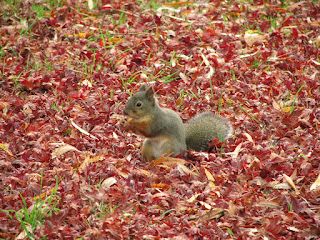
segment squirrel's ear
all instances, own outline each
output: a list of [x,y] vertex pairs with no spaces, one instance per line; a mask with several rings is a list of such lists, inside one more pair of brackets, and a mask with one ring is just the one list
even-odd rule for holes
[[139,92],[146,91],[146,85],[144,84],[140,87]]
[[152,86],[148,86],[150,87],[147,87],[146,91],[146,95],[147,99],[151,102],[154,102],[155,98],[154,100],[154,90]]

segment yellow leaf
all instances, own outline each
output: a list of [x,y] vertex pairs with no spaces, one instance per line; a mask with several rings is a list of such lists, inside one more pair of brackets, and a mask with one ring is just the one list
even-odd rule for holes
[[274,11],[283,12],[289,11],[287,9],[281,8],[274,8]]
[[192,10],[188,10],[184,11],[180,14],[185,15],[186,15],[192,12],[190,11]]
[[81,108],[82,107],[76,104],[73,106],[79,110],[79,111],[83,112],[83,109]]
[[14,156],[10,151],[6,145],[1,143],[0,144],[0,148],[4,150],[6,152],[11,156]]
[[154,184],[150,187],[152,188],[156,188],[158,189],[169,190],[170,188],[170,186],[166,184]]
[[252,29],[248,30],[244,33],[249,34],[257,34],[260,32],[257,30],[250,30]]
[[42,199],[50,194],[55,190],[56,190],[56,186],[55,188],[48,190],[45,192],[31,199],[33,200],[33,201],[38,199],[41,198]]
[[147,175],[148,175],[152,174],[148,171],[143,169],[137,168],[139,171]]
[[228,205],[229,203],[229,208],[228,209],[230,214],[235,215],[236,213],[236,208],[234,202],[231,200],[229,200],[229,201]]
[[170,169],[171,171],[172,168],[168,166],[161,164],[156,166],[160,167],[158,168]]
[[85,33],[79,32],[78,35],[79,38],[86,38],[87,34],[88,33]]
[[282,111],[286,113],[286,112],[290,112],[291,108],[292,107],[286,107],[282,108]]
[[204,167],[205,173],[206,175],[208,180],[211,181],[215,181],[215,180],[212,174],[205,168]]
[[113,43],[116,43],[124,41],[123,39],[114,37],[115,38],[111,38],[110,37],[109,42]]
[[103,155],[99,155],[97,156],[96,156],[92,158],[89,159],[89,162],[96,162],[100,160],[101,160]]
[[279,103],[277,103],[273,98],[273,103],[272,104],[274,108],[278,110],[282,108],[281,107]]
[[215,184],[211,181],[210,181],[208,185],[212,187],[213,190],[217,189],[216,188]]
[[194,195],[185,201],[189,202],[187,203],[191,203],[195,201],[200,194],[198,193]]
[[163,164],[166,165],[171,165],[181,163],[179,164],[184,164],[187,162],[184,160],[179,158],[167,157],[161,157],[159,158],[154,160],[149,164],[152,166]]
[[82,163],[78,169],[78,171],[82,171],[86,168],[88,164],[92,162],[96,162],[102,159],[103,155],[99,155],[92,158],[90,158],[90,154],[89,152],[85,152],[85,159]]

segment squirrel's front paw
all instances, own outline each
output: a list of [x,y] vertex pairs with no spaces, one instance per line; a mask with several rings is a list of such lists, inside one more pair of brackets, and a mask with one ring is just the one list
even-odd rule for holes
[[120,125],[125,131],[129,131],[132,130],[132,118],[123,116],[122,120],[121,118],[120,121]]
[[118,121],[120,124],[121,128],[125,129],[123,130],[129,131],[130,129],[130,125],[131,119],[132,118],[128,117],[122,115],[116,114],[114,114],[110,117],[113,119],[119,120]]
[[125,131],[129,131],[130,129],[130,123],[129,119],[124,118],[120,121],[120,125]]

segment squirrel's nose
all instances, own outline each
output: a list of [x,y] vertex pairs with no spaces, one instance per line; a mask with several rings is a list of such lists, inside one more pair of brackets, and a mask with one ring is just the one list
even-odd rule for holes
[[128,115],[127,109],[125,107],[124,114],[127,115]]

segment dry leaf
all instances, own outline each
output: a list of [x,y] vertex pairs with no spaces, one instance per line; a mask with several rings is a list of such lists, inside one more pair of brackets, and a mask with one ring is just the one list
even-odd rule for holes
[[229,207],[228,209],[230,214],[235,215],[236,215],[236,209],[235,205],[231,199],[228,203]]
[[101,188],[102,186],[105,190],[106,189],[110,188],[113,184],[117,183],[117,181],[114,177],[110,177],[106,179],[101,183]]
[[185,164],[186,162],[187,161],[179,158],[167,157],[161,157],[159,158],[154,160],[149,164],[152,166],[156,166],[162,164],[166,165],[170,166],[168,165],[179,164],[177,163],[181,164]]
[[184,82],[188,82],[189,80],[189,79],[184,73],[180,72],[179,75],[180,77]]
[[54,191],[56,190],[56,186],[55,188],[53,188],[49,190],[48,190],[45,192],[37,196],[36,196],[33,198],[31,199],[34,201],[40,198],[41,199],[42,199],[48,196]]
[[245,58],[251,57],[258,54],[260,51],[259,50],[255,52],[250,54],[246,54],[240,55],[240,59]]
[[146,175],[150,175],[152,174],[148,171],[143,169],[137,168],[140,172]]
[[84,79],[86,80],[83,80],[81,84],[84,86],[91,88],[93,87],[91,81],[87,80],[89,79]]
[[268,184],[275,189],[287,189],[287,190],[291,189],[290,185],[287,183],[280,183],[276,184]]
[[273,98],[273,100],[272,104],[275,109],[280,110],[281,108],[280,104],[278,104]]
[[88,0],[88,6],[89,10],[92,10],[94,6],[93,0]]
[[191,203],[193,203],[197,198],[200,194],[198,193],[194,195],[193,196],[186,200],[186,202]]
[[293,173],[292,173],[290,177],[292,180],[296,180],[297,176],[297,169],[295,169]]
[[212,174],[205,168],[204,167],[205,173],[206,175],[208,180],[211,181],[215,181],[215,180]]
[[225,209],[219,208],[214,208],[212,209],[207,213],[201,216],[202,219],[206,221],[213,220],[211,219],[216,219],[222,217],[224,215]]
[[248,133],[244,133],[244,134],[247,138],[248,140],[254,144],[254,142],[252,138]]
[[212,209],[211,205],[205,202],[201,201],[198,202],[207,209],[209,210]]
[[192,171],[187,167],[184,165],[180,163],[177,163],[177,169],[178,169],[180,173],[183,173],[196,175],[198,174]]
[[236,159],[239,153],[242,149],[241,150],[242,143],[240,143],[235,149],[233,152],[229,153],[224,153],[227,155],[231,155],[232,159]]
[[263,168],[262,167],[261,161],[255,156],[254,155],[253,159],[249,165],[249,168],[257,167],[259,169]]
[[314,183],[311,185],[310,190],[312,191],[313,190],[320,189],[320,173],[319,175]]
[[251,46],[256,43],[256,42],[265,40],[267,37],[266,35],[262,35],[258,33],[251,31],[246,31],[245,36],[244,34],[244,38],[246,42],[249,46]]
[[285,174],[283,174],[283,176],[287,182],[296,192],[296,194],[299,194],[299,192],[296,186],[291,178]]
[[94,139],[99,139],[93,135],[89,133],[85,130],[81,128],[76,124],[74,123],[72,119],[70,119],[70,121],[72,125],[73,126],[77,129],[82,133],[91,137]]
[[11,156],[14,156],[10,151],[6,145],[1,143],[0,144],[0,148],[4,150],[5,152]]
[[256,202],[255,206],[262,207],[275,208],[280,207],[280,204],[276,202],[272,201],[261,201],[257,203]]
[[[70,151],[75,151],[81,153],[81,151],[74,147],[68,144],[63,144],[65,145],[60,146],[53,151],[52,153],[52,157],[58,157]],[[53,145],[55,144],[50,144]]]
[[92,155],[91,152],[84,152],[85,159],[80,166],[79,165],[78,171],[81,171],[79,172],[83,171],[90,162],[95,162],[100,160],[103,159],[103,155],[99,155],[92,158],[89,157]]
[[152,187],[150,188],[154,188],[161,189],[166,191],[170,189],[170,186],[166,184],[154,184],[150,186]]

